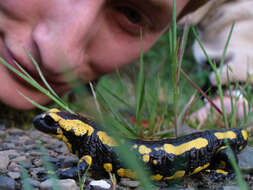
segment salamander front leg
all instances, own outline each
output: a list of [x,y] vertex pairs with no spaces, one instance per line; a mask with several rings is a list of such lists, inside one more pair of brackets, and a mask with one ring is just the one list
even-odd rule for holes
[[85,156],[83,156],[79,161],[79,168],[77,167],[62,169],[57,172],[58,177],[62,179],[74,178],[75,180],[78,176],[78,168],[81,176],[89,167],[90,167],[92,163],[92,159],[91,156],[87,155]]

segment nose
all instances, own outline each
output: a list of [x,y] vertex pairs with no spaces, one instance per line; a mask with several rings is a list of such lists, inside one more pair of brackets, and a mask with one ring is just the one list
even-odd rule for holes
[[33,39],[37,46],[41,59],[41,65],[48,73],[60,74],[66,69],[76,70],[83,64],[90,61],[86,50],[99,28],[100,18],[104,0],[94,0],[90,1],[80,0],[75,1],[63,0],[50,6],[49,10],[46,10],[47,14],[44,14],[44,17],[41,22],[37,24],[33,32]]

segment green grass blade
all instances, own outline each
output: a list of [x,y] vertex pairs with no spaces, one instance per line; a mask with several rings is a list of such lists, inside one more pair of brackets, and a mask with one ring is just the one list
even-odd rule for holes
[[156,80],[156,81],[153,82],[151,88],[149,90],[150,93],[146,94],[148,95],[147,98],[149,98],[147,102],[147,105],[151,105],[149,107],[149,129],[148,136],[152,135],[153,132],[155,127],[155,122],[157,115],[157,113],[156,113],[159,102],[159,98],[158,91],[159,88],[158,89],[155,87],[161,87],[160,86],[160,82],[158,77]]
[[132,108],[130,104],[129,104],[121,98],[115,93],[114,93],[109,89],[103,85],[104,86],[101,86],[103,90],[104,90],[114,98],[129,109],[131,109]]
[[18,91],[18,93],[22,96],[29,102],[38,108],[46,112],[50,109],[46,107],[39,104],[28,97],[23,94],[22,92]]
[[223,93],[221,80],[223,69],[223,67],[227,53],[229,43],[231,39],[233,31],[235,24],[236,23],[233,23],[231,28],[229,34],[228,38],[226,42],[222,56],[220,69],[220,73],[216,72],[215,75],[216,73],[216,77],[218,88],[219,96],[221,100],[222,109],[224,118],[225,125],[227,129],[229,128],[229,124],[226,112],[226,110],[224,102],[224,98]]
[[17,64],[19,63],[14,60],[15,65],[28,77],[39,85],[37,82],[38,81],[35,81],[31,75],[27,72],[25,71],[27,70],[23,69],[23,67],[19,64]]
[[41,79],[51,93],[60,100],[61,100],[54,90],[50,87],[52,86],[50,86],[42,73],[42,72],[37,62],[30,53],[27,48],[24,48],[24,49],[26,53],[32,61],[36,68],[36,69],[38,72]]
[[82,176],[81,177],[80,167],[80,163],[79,161],[77,166],[78,170],[78,178],[80,190],[83,190],[85,181],[86,179],[87,174],[90,168],[90,165],[88,168]]
[[59,190],[61,189],[59,184],[58,182],[58,178],[52,165],[48,160],[48,156],[46,155],[48,155],[46,150],[43,146],[42,141],[39,145],[39,149],[42,154],[42,159],[44,167],[48,173],[48,176],[49,178],[52,182],[52,189],[55,190]]
[[128,124],[117,111],[113,109],[103,96],[98,90],[97,93],[96,91],[98,97],[102,102],[103,104],[110,113],[112,113],[112,115],[116,118],[112,119],[111,117],[111,122],[115,122],[119,124],[114,126],[120,126],[122,127],[116,129],[119,130],[128,137],[132,138],[136,138],[137,136],[134,130],[128,126]]
[[33,188],[31,184],[29,183],[28,179],[28,175],[27,170],[22,166],[24,165],[20,164],[19,167],[21,171],[21,177],[23,182],[23,186],[24,190],[33,190]]
[[176,48],[177,44],[177,26],[176,22],[177,24],[176,20],[177,16],[176,15],[176,0],[173,0],[172,11],[172,47],[171,45],[172,49],[172,53]]
[[27,82],[32,86],[47,96],[62,108],[71,113],[74,113],[69,107],[64,104],[64,102],[58,100],[58,98],[53,95],[47,90],[40,85],[34,80],[31,80],[30,77],[25,75],[12,66],[8,63],[2,58],[0,56],[0,62],[9,69],[13,72],[19,76]]
[[140,64],[140,68],[138,76],[137,87],[137,97],[136,114],[137,126],[138,130],[138,134],[140,134],[142,132],[141,128],[142,114],[142,110],[144,101],[145,89],[145,84],[144,69],[143,52],[142,30],[140,33],[140,60],[139,58]]
[[[145,169],[144,168],[143,164],[134,152],[128,150],[131,150],[131,146],[127,141],[123,142],[122,141],[122,137],[118,135],[117,131],[111,130],[111,132],[116,142],[118,143],[119,147],[120,148],[115,149],[116,153],[118,153],[120,160],[122,160],[125,165],[126,163],[127,168],[131,169],[131,170],[136,172],[137,175],[139,180],[140,180],[142,185],[145,190],[152,190],[155,188],[154,187],[149,177],[150,176],[149,172]],[[111,120],[110,118],[106,117],[105,118],[105,125],[108,130],[110,130],[112,121]]]
[[238,186],[239,184],[241,190],[248,190],[248,186],[244,179],[243,178],[243,177],[237,163],[232,150],[229,145],[227,141],[226,144],[228,148],[228,154],[229,160],[233,168],[233,169],[235,172],[238,183]]

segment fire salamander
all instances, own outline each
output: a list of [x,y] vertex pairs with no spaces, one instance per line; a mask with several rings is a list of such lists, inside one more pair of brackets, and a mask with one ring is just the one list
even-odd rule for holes
[[[188,176],[199,173],[201,171],[213,171],[217,174],[227,176],[233,174],[232,167],[228,158],[228,143],[237,160],[237,154],[247,145],[248,135],[245,129],[230,129],[228,130],[214,130],[195,133],[177,138],[154,141],[132,140],[128,139],[131,144],[132,149],[147,166],[152,172],[151,179],[156,181],[177,179],[187,175]],[[105,132],[99,129],[94,123],[79,115],[70,114],[56,109],[51,109],[50,111],[42,114],[35,117],[33,122],[36,128],[41,131],[53,136],[63,141],[71,152],[79,157],[79,167],[81,174],[90,167],[94,171],[105,174],[110,172],[115,174],[119,177],[136,178],[135,172],[123,167],[122,163],[117,155],[114,151],[118,146],[114,139]],[[75,178],[78,173],[77,167],[67,169],[63,169],[58,172],[59,178]]]

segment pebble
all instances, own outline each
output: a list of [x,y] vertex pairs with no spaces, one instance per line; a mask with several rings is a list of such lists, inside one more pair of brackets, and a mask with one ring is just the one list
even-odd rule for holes
[[123,178],[120,180],[120,184],[127,187],[135,188],[139,186],[140,186],[140,182],[138,181],[131,180],[127,178]]
[[0,178],[0,189],[3,190],[15,190],[15,182],[12,178],[1,175]]
[[8,166],[8,170],[11,171],[16,172],[20,172],[20,170],[19,166],[16,162],[12,162],[12,160]]
[[40,186],[40,182],[34,179],[30,178],[28,178],[28,183],[35,188],[39,188]]
[[20,172],[8,172],[8,176],[12,178],[13,179],[19,179],[21,177]]
[[239,163],[239,167],[241,170],[249,173],[253,171],[253,158],[252,160],[253,154],[253,147],[251,147],[247,146],[238,156]]
[[43,166],[43,160],[40,158],[36,158],[32,160],[32,162],[36,167],[40,167]]
[[27,160],[26,156],[20,156],[18,157],[17,157],[13,159],[12,160],[12,161],[17,163],[22,162],[23,163],[24,162],[28,162],[28,158]]
[[223,190],[241,190],[241,188],[237,186],[225,186],[224,185]]
[[[66,179],[64,180],[58,180],[58,185],[59,185],[61,190],[78,190],[78,188],[75,181],[72,179]],[[52,180],[50,179],[47,180],[41,183],[39,187],[40,189],[41,190],[51,190],[53,185],[52,184]]]
[[60,157],[61,162],[61,166],[62,168],[66,168],[71,167],[77,164],[78,160],[78,158],[77,157],[69,156],[65,156],[61,158]]
[[107,190],[111,189],[111,184],[109,183],[105,180],[92,180],[86,188],[88,190]]
[[9,156],[10,155],[14,155],[19,154],[14,150],[7,150],[5,151],[0,151],[0,170],[5,169],[6,169],[10,161]]

